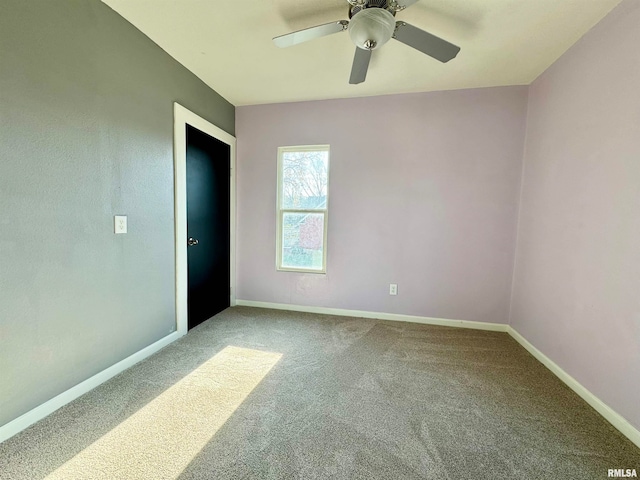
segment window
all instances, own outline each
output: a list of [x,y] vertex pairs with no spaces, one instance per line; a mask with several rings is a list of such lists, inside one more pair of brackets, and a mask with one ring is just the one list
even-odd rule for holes
[[329,145],[316,146],[282,147],[278,148],[277,255],[277,270],[322,273],[326,273],[328,195]]

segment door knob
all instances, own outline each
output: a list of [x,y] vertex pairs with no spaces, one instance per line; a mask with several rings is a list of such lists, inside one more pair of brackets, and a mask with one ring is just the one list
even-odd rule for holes
[[189,237],[188,242],[188,246],[193,246],[198,245],[199,241],[198,240],[191,237]]

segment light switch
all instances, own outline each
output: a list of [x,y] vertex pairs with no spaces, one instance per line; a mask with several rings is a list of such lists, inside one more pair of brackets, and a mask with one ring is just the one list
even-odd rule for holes
[[126,234],[127,232],[127,216],[117,215],[114,218],[115,235],[116,234]]

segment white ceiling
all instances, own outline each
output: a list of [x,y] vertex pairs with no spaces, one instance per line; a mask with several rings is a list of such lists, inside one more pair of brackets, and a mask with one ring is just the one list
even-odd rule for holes
[[346,31],[285,49],[275,47],[271,38],[299,29],[348,18],[348,2],[342,0],[103,0],[202,80],[236,106],[257,104],[494,86],[529,84],[594,25],[618,4],[621,0],[422,0],[398,14],[398,18],[461,46],[461,51],[455,59],[445,65],[395,40],[374,52],[366,82],[351,86],[348,81],[355,48]]

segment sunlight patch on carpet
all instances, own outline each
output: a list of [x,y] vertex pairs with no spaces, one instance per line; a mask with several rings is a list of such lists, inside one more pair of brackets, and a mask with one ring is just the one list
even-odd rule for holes
[[280,359],[283,354],[228,346],[113,429],[65,463],[45,478],[50,480],[83,478],[126,479],[176,479]]

